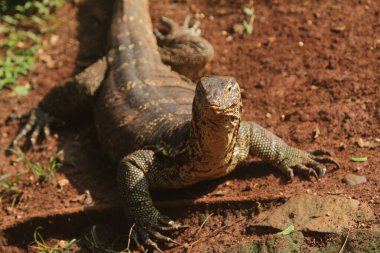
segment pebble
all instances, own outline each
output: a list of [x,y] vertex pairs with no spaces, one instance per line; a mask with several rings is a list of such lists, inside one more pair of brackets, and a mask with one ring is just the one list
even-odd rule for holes
[[229,35],[230,36],[227,36],[226,40],[227,42],[231,42],[233,39],[233,37]]
[[342,32],[347,28],[343,25],[339,26],[336,26],[331,28],[330,30],[335,33],[340,33]]
[[365,176],[361,176],[353,174],[346,174],[342,181],[347,184],[350,185],[355,185],[362,184],[367,182],[367,180]]
[[69,180],[65,178],[58,181],[58,183],[59,187],[62,188],[67,185],[69,184]]
[[244,26],[242,24],[238,23],[237,23],[233,25],[233,32],[236,34],[242,35],[244,32]]

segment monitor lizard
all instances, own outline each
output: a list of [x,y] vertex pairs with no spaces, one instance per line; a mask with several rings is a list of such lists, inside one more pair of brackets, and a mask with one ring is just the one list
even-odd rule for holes
[[156,241],[177,242],[161,232],[185,228],[158,211],[153,204],[149,191],[156,188],[179,188],[188,186],[204,180],[219,178],[229,173],[249,155],[254,155],[268,162],[281,171],[289,178],[294,178],[294,171],[318,177],[323,176],[326,171],[325,163],[339,164],[331,158],[322,155],[330,155],[325,150],[304,151],[288,145],[277,136],[253,122],[241,120],[242,102],[239,85],[234,78],[226,76],[208,76],[200,78],[196,85],[183,75],[193,78],[198,75],[213,55],[212,46],[200,36],[199,22],[190,27],[188,17],[182,27],[166,17],[162,21],[170,27],[169,35],[164,35],[158,32],[154,35],[147,0],[116,0],[109,33],[108,54],[68,81],[53,88],[44,98],[35,109],[28,113],[10,117],[19,119],[24,118],[27,122],[13,141],[12,146],[16,146],[21,138],[28,136],[33,146],[41,131],[49,135],[49,125],[53,118],[67,119],[77,112],[93,109],[98,138],[110,158],[119,163],[117,177],[118,186],[127,221],[134,225],[132,237],[137,244],[142,243],[151,248],[161,251]]

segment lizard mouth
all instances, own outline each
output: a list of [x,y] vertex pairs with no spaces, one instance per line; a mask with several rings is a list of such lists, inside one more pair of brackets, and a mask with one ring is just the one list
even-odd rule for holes
[[203,113],[204,117],[204,119],[211,123],[213,123],[217,125],[223,125],[231,123],[235,121],[240,120],[240,115],[239,111],[238,104],[233,104],[235,105],[232,105],[227,108],[223,108],[218,105],[206,106],[202,109],[204,109]]

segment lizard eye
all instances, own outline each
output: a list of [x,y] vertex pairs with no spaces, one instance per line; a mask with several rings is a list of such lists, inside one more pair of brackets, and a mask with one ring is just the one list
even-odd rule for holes
[[232,86],[230,84],[226,89],[227,92],[231,92],[232,88]]

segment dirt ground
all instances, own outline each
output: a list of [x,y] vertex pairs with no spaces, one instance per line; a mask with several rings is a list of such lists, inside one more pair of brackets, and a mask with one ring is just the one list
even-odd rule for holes
[[[249,1],[199,0],[163,1],[150,1],[151,13],[155,27],[161,27],[158,16],[163,15],[181,22],[189,12],[201,20],[202,35],[214,45],[215,57],[205,70],[206,75],[230,75],[237,79],[242,89],[244,111],[243,120],[253,120],[274,132],[290,144],[303,149],[323,148],[331,151],[343,168],[331,170],[320,180],[297,177],[289,183],[281,174],[268,165],[252,158],[229,176],[215,181],[202,183],[180,191],[153,193],[159,207],[177,220],[191,226],[176,237],[182,246],[167,245],[167,252],[218,252],[239,242],[253,240],[261,235],[248,233],[246,229],[253,214],[267,207],[277,205],[286,198],[301,193],[345,196],[367,203],[373,208],[376,218],[368,224],[359,224],[363,228],[380,224],[380,14],[380,3],[376,1],[295,1],[253,1],[255,16],[253,34],[243,36],[236,27],[245,19],[243,8],[250,5]],[[33,239],[33,230],[39,226],[45,227],[41,234],[52,241],[82,237],[80,248],[87,253],[91,227],[96,224],[97,233],[106,246],[110,246],[114,238],[122,233],[116,244],[128,241],[122,216],[118,206],[115,184],[115,166],[108,161],[97,142],[91,116],[54,131],[54,135],[26,154],[28,158],[46,165],[59,148],[64,150],[64,162],[57,172],[58,181],[65,185],[60,188],[50,182],[39,184],[31,173],[22,174],[17,185],[23,193],[4,197],[0,201],[0,224],[8,228],[1,243],[8,247],[9,252],[24,252]],[[55,12],[62,24],[54,33],[45,36],[43,50],[39,52],[39,59],[31,73],[24,79],[34,87],[27,97],[19,97],[10,90],[0,90],[0,150],[5,150],[17,132],[18,122],[5,124],[5,118],[12,112],[23,113],[34,107],[47,91],[57,83],[69,78],[105,54],[105,46],[112,5],[110,0],[79,0],[65,5]],[[0,174],[25,172],[24,166],[16,161],[16,156],[8,156],[0,152]],[[343,177],[349,173],[366,176],[367,183],[350,187],[342,182]],[[306,241],[310,245],[323,245],[324,241],[312,238]],[[357,163],[351,161],[351,157],[368,157],[367,162]]]

